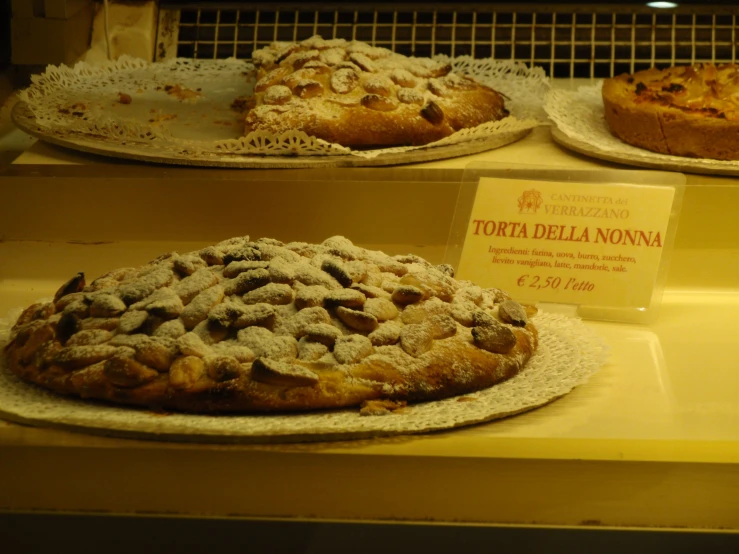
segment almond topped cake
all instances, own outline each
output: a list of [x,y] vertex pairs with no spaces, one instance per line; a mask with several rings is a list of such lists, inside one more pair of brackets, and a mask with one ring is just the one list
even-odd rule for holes
[[537,330],[529,320],[536,308],[519,305],[503,292],[454,279],[451,266],[432,264],[415,255],[394,256],[356,246],[339,235],[318,244],[238,237],[186,254],[168,253],[139,268],[116,269],[88,283],[80,272],[60,288],[51,302],[32,305],[19,316],[4,352],[8,368],[22,379],[64,394],[148,407],[197,412],[250,412],[295,411],[360,406],[363,414],[385,413],[411,402],[434,400],[484,389],[514,376],[523,368],[537,347]]
[[661,70],[654,68],[629,75],[625,74],[605,80],[602,91],[605,108],[605,118],[612,133],[625,142],[651,151],[679,156],[728,160],[739,160],[739,66],[735,64],[716,65],[705,63],[692,66],[680,66]]
[[452,72],[450,63],[424,58],[408,57],[362,42],[339,39],[325,40],[318,35],[298,43],[276,42],[253,53],[252,60],[257,69],[257,80],[254,95],[245,101],[245,133],[262,130],[277,134],[292,130],[298,130],[333,143],[349,146],[423,145],[440,139],[462,129],[501,119],[508,115],[501,94],[468,76]]

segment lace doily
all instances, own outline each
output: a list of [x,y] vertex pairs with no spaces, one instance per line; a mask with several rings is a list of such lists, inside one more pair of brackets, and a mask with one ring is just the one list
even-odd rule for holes
[[19,98],[30,111],[42,137],[65,139],[72,136],[94,139],[101,144],[154,150],[164,157],[168,155],[219,159],[238,156],[331,156],[348,155],[363,158],[374,158],[380,155],[462,143],[497,135],[510,135],[513,141],[547,119],[542,105],[549,85],[543,69],[537,67],[530,69],[518,62],[483,59],[477,60],[467,56],[452,58],[437,56],[450,62],[454,70],[469,74],[507,96],[506,105],[512,115],[500,121],[487,123],[472,129],[465,129],[429,145],[358,151],[309,136],[302,132],[290,131],[277,136],[266,132],[253,132],[244,137],[240,114],[229,107],[236,97],[251,95],[254,83],[250,76],[253,66],[248,62],[236,59],[216,60],[177,59],[165,62],[152,63],[129,57],[94,66],[81,62],[74,66],[49,66],[43,74],[32,77],[32,85],[20,93]]
[[[419,433],[454,428],[493,420],[540,407],[568,393],[575,387],[583,384],[607,361],[608,349],[603,340],[580,320],[556,314],[540,313],[533,320],[539,331],[540,346],[523,371],[514,378],[485,390],[465,395],[467,401],[461,402],[455,397],[443,400],[413,405],[407,413],[382,416],[360,416],[358,409],[340,410],[301,414],[273,415],[198,415],[171,413],[165,416],[141,410],[63,397],[20,380],[0,362],[0,417],[26,424],[71,429],[97,434],[154,440],[205,442],[299,442],[353,439]],[[7,341],[11,324],[19,314],[19,310],[13,317],[0,321],[0,348]]]
[[627,144],[611,134],[603,114],[604,110],[601,91],[602,81],[594,85],[581,87],[576,91],[553,90],[548,93],[545,104],[545,110],[560,132],[583,146],[578,151],[598,157],[630,164],[693,172],[717,172],[733,174],[739,174],[739,161],[730,161],[689,158],[656,153]]

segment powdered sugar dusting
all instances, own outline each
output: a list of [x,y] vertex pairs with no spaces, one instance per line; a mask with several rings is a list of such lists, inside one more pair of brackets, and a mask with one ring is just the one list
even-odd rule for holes
[[249,327],[238,332],[238,343],[246,346],[253,352],[256,357],[262,357],[280,360],[291,360],[297,358],[298,348],[296,339],[291,336],[277,335],[262,327]]
[[[457,359],[446,378],[432,384],[424,381],[431,360],[458,358],[464,349],[476,349],[467,326],[481,319],[480,310],[488,310],[487,319],[494,317],[497,302],[505,298],[497,289],[484,290],[457,281],[416,255],[392,256],[358,247],[345,237],[334,236],[317,245],[261,240],[251,242],[247,237],[237,237],[193,253],[165,255],[136,272],[129,273],[111,293],[85,293],[68,304],[59,301],[69,326],[69,336],[58,337],[61,346],[71,342],[58,358],[75,370],[111,357],[118,347],[139,349],[157,342],[172,351],[165,357],[138,359],[137,371],[145,371],[148,362],[160,373],[167,373],[169,365],[184,357],[226,356],[248,366],[255,357],[283,360],[310,368],[311,363],[331,364],[350,378],[355,377],[389,395],[409,393],[408,384],[444,394],[445,381],[464,384],[469,379],[460,373],[476,369]],[[172,271],[181,259],[193,260],[196,255],[207,264],[191,273]],[[41,311],[32,324],[44,328],[44,319],[55,316],[53,304],[48,313]],[[100,303],[103,314],[92,313],[97,298],[112,297]],[[417,291],[415,297],[394,294],[402,288]],[[198,378],[201,387],[215,386],[206,375]],[[353,373],[360,363],[376,368]],[[123,313],[108,313],[110,307],[125,308]],[[471,306],[460,314],[453,306]],[[480,350],[477,357],[489,355]],[[369,283],[380,283],[386,290]],[[235,277],[222,278],[224,272]]]
[[[267,57],[258,56],[255,62],[262,77],[256,89],[255,104],[246,114],[247,131],[263,130],[280,135],[292,128],[347,145],[386,144],[414,144],[436,140],[441,136],[450,135],[463,128],[473,128],[481,124],[499,120],[508,115],[501,96],[490,86],[483,86],[472,78],[452,73],[452,64],[447,60],[408,57],[354,40],[333,48],[330,56],[313,48],[316,44],[324,45],[322,37],[314,37],[295,45],[296,50],[285,59],[276,55],[283,46],[276,43],[263,49],[275,54]],[[375,132],[371,138],[363,138],[346,127],[344,120],[352,113],[362,116],[367,111],[393,112],[381,120],[385,134]],[[420,106],[433,101],[435,109],[435,133],[421,136],[427,124]],[[283,71],[280,100],[275,97],[276,78],[269,77]],[[450,121],[441,127],[447,109],[451,115]],[[306,63],[321,64],[311,68],[309,75]],[[416,135],[407,130],[411,128],[418,130]],[[262,92],[267,83],[274,85]],[[294,97],[287,96],[290,89]]]
[[370,355],[373,351],[373,347],[370,341],[367,337],[360,335],[350,335],[339,337],[337,340],[334,349],[334,355],[339,363],[344,364],[353,364],[358,362]]

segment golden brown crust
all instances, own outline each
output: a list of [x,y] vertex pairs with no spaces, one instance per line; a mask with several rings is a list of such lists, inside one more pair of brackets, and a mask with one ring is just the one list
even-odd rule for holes
[[656,152],[680,156],[727,160],[739,159],[739,66],[732,64],[718,65],[703,64],[693,67],[675,67],[663,70],[651,69],[628,75],[623,75],[605,80],[602,91],[605,118],[612,133],[626,143]]
[[[333,237],[320,245],[284,244],[268,239],[252,242],[247,237],[229,240],[193,253],[170,254],[140,268],[114,271],[86,286],[79,275],[63,285],[53,302],[27,307],[14,327],[5,354],[8,367],[19,377],[60,393],[126,404],[196,412],[247,412],[296,411],[361,405],[370,400],[414,402],[438,399],[486,388],[518,374],[537,347],[537,331],[526,318],[526,311],[498,289],[485,289],[448,277],[448,267],[438,268],[415,256],[391,256],[358,248],[342,237]],[[420,291],[419,295],[394,295],[397,290]],[[516,337],[512,345],[489,337]],[[402,296],[402,303],[390,300]]]
[[300,43],[276,43],[254,53],[253,60],[258,69],[258,78],[254,95],[247,104],[245,132],[262,130],[277,134],[291,130],[298,130],[327,141],[350,146],[422,145],[445,137],[461,129],[500,119],[507,115],[502,95],[469,77],[451,73],[449,64],[428,59],[410,58],[356,41],[329,40],[313,37]]

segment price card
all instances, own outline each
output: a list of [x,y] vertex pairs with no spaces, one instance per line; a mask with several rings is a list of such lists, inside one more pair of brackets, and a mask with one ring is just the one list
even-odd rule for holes
[[463,191],[446,260],[457,266],[457,277],[505,290],[521,301],[576,305],[591,312],[590,317],[620,320],[638,320],[659,301],[666,271],[666,264],[676,225],[676,201],[682,190],[678,185],[681,175],[658,172],[602,170],[607,174],[593,178],[592,172],[554,170],[541,172],[533,178],[530,171],[517,173],[510,170],[499,175],[479,177],[474,193]]

